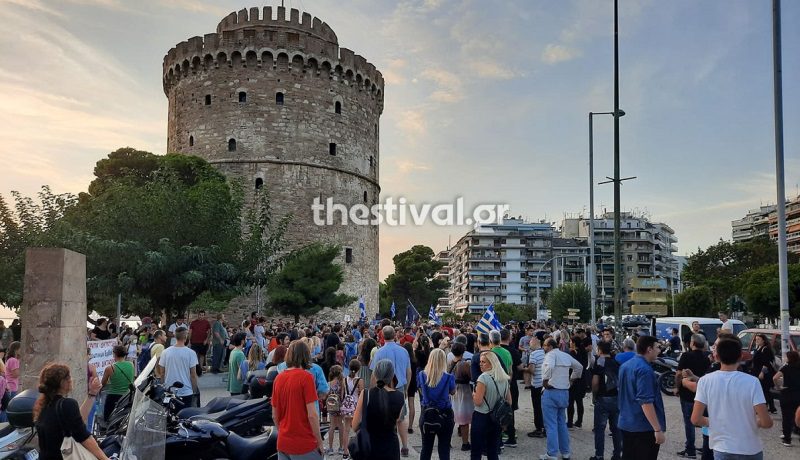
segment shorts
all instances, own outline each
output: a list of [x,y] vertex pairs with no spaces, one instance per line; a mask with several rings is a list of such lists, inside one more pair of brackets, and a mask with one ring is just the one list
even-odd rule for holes
[[[404,397],[403,400],[404,402],[398,422],[403,420],[407,417],[408,413],[408,401],[406,397]],[[399,392],[405,396],[406,394],[406,386],[404,385],[405,386],[400,386],[395,389],[395,390]]]
[[205,356],[207,353],[208,349],[208,345],[204,343],[192,343],[190,348],[201,356]]

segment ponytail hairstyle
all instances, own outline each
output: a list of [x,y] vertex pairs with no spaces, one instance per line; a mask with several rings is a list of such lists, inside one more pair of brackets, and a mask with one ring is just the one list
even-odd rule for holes
[[357,358],[353,358],[349,363],[349,375],[351,378],[355,378],[359,372],[361,367],[361,363],[360,362]]
[[376,382],[376,390],[374,394],[379,411],[384,416],[383,425],[392,426],[397,422],[391,419],[389,408],[389,395],[385,388],[387,386],[391,386],[394,376],[394,366],[391,360],[387,359],[381,359],[375,363],[375,367],[373,371],[373,376]]
[[70,372],[69,367],[63,364],[56,363],[52,363],[45,366],[40,373],[38,390],[40,395],[34,405],[33,412],[33,417],[34,421],[38,420],[43,408],[52,403],[56,398],[61,390],[63,382],[70,379]]

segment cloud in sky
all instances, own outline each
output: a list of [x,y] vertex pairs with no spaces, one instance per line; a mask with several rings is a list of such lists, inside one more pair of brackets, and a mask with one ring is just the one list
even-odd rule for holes
[[[383,196],[405,196],[421,204],[463,195],[468,202],[509,202],[513,214],[556,221],[566,212],[579,212],[587,206],[587,112],[613,109],[611,2],[576,0],[533,2],[526,0],[316,0],[312,2],[287,2],[287,7],[304,7],[335,29],[341,45],[362,54],[385,75],[385,105],[380,128],[381,187]],[[621,121],[621,151],[624,174],[640,177],[623,188],[623,209],[647,209],[654,220],[664,220],[676,230],[681,252],[730,236],[730,222],[762,203],[774,202],[771,49],[771,10],[749,0],[659,1],[620,2],[620,104],[628,114]],[[165,151],[167,103],[160,85],[161,60],[168,49],[184,39],[213,31],[222,17],[245,6],[239,1],[141,0],[71,0],[63,2],[0,0],[0,19],[6,27],[0,38],[0,135],[4,140],[0,155],[0,194],[15,188],[33,196],[41,184],[50,184],[56,192],[81,192],[89,183],[95,162],[117,147],[130,146],[161,153]],[[784,26],[783,39],[787,187],[792,195],[800,179],[800,142],[792,127],[800,125],[800,56],[800,29]],[[392,271],[391,257],[418,242],[439,250],[464,233],[467,228],[408,228],[381,229],[381,277]],[[595,118],[595,176],[611,174],[611,118]],[[783,2],[783,24],[800,24],[800,2]],[[611,207],[611,187],[596,187],[596,202]]]

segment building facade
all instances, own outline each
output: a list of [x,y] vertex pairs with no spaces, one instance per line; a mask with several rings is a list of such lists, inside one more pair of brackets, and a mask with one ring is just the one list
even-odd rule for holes
[[749,210],[746,216],[741,219],[735,220],[731,222],[732,228],[732,238],[734,242],[743,241],[748,241],[756,237],[769,235],[770,227],[770,222],[769,218],[771,214],[775,213],[776,209],[776,205],[766,205],[757,209]]
[[[659,279],[659,291],[661,283],[665,285],[665,290],[679,291],[680,277],[679,269],[681,266],[675,254],[677,240],[674,230],[665,223],[652,222],[644,216],[621,212],[621,229],[623,289],[623,313],[637,313],[637,304],[650,306],[655,302],[644,301],[644,295],[629,295],[642,290],[634,279]],[[614,287],[614,213],[605,213],[594,220],[594,226],[596,293],[598,304],[602,311],[613,312]],[[590,223],[588,218],[566,218],[562,224],[561,238],[572,238],[588,242]]]
[[[449,282],[450,248],[440,251],[434,256],[433,260],[440,262],[444,264],[440,270],[438,270],[434,276],[435,279],[441,280]],[[437,303],[436,310],[439,315],[447,311],[451,311],[450,304],[450,299],[448,294],[449,289],[444,292],[444,296],[437,299]]]
[[[384,82],[381,73],[363,57],[339,46],[336,34],[325,22],[292,8],[287,16],[285,7],[263,7],[231,13],[218,24],[216,32],[182,42],[168,52],[163,61],[163,89],[169,101],[167,151],[199,156],[213,164],[230,179],[243,184],[246,204],[252,203],[258,190],[268,190],[275,217],[292,214],[293,218],[286,234],[289,249],[313,242],[333,243],[343,247],[339,263],[344,267],[345,279],[340,291],[358,297],[364,295],[370,318],[378,309],[378,225],[315,225],[311,206],[315,198],[324,203],[328,198],[349,208],[357,204],[374,205],[379,199],[379,120],[383,110]],[[357,302],[344,311],[358,318]]]

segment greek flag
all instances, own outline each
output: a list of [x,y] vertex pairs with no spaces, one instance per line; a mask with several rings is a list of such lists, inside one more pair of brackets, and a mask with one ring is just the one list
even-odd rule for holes
[[366,311],[363,295],[359,300],[359,304],[360,314],[361,320],[365,320],[367,316]]
[[438,324],[440,324],[441,320],[440,319],[437,315],[433,306],[432,304],[430,307],[428,317],[429,315],[429,319],[434,321]]
[[497,318],[494,309],[492,302],[486,310],[483,316],[480,320],[476,326],[476,330],[482,333],[487,334],[492,330],[498,330],[502,328],[501,324]]
[[396,315],[396,308],[394,300],[391,305],[391,309],[390,310],[391,314],[391,318],[394,319]]

